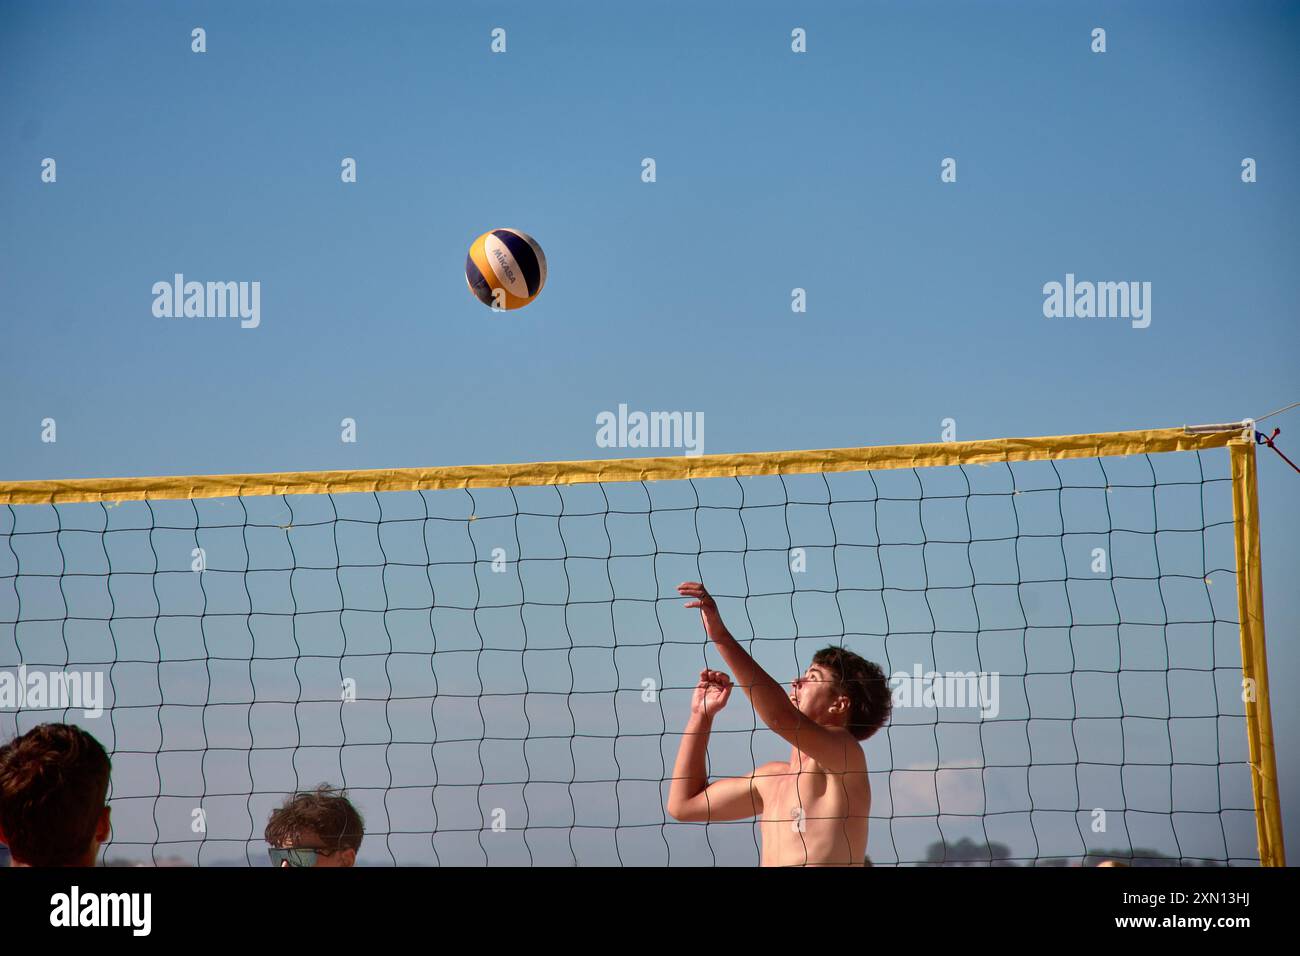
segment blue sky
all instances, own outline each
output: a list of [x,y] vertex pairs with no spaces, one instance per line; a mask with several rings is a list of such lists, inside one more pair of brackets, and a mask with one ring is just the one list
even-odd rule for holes
[[[1297,184],[1284,165],[1299,150],[1295,105],[1300,7],[1277,3],[764,3],[729,5],[215,3],[129,4],[7,3],[0,12],[0,295],[8,318],[0,365],[0,474],[7,479],[388,467],[608,457],[596,444],[595,415],[619,407],[703,413],[708,453],[934,441],[948,417],[964,439],[1161,427],[1255,417],[1296,399]],[[1266,604],[1283,798],[1292,828],[1300,820],[1299,709],[1287,679],[1296,673],[1297,476],[1266,450],[1260,460]],[[550,279],[536,302],[505,317],[488,312],[466,290],[461,270],[470,240],[497,225],[527,230],[547,251]],[[180,271],[191,279],[261,281],[261,326],[153,317],[151,285]],[[1070,273],[1081,279],[1151,281],[1152,323],[1043,318],[1041,287]],[[1281,448],[1300,452],[1300,412],[1279,418]],[[507,29],[507,53],[489,52],[491,28]],[[358,183],[340,183],[342,158],[358,160]],[[807,29],[808,53],[790,52],[791,28]],[[190,29],[206,28],[208,52],[190,52]],[[1107,53],[1090,53],[1090,30],[1107,29]],[[1242,158],[1258,161],[1258,183],[1240,182]],[[944,157],[958,160],[958,182],[939,182]],[[358,442],[338,440],[343,417],[357,420]],[[57,159],[58,183],[40,181],[44,157]],[[58,421],[58,443],[40,442],[45,417]],[[791,313],[794,287],[807,289],[808,312]],[[641,182],[642,158],[656,159],[657,183]]]

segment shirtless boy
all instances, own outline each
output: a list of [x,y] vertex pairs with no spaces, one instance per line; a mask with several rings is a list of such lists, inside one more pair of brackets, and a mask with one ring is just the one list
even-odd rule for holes
[[886,723],[891,709],[891,692],[880,667],[843,648],[829,647],[816,653],[808,669],[786,690],[758,666],[724,626],[716,604],[702,584],[691,582],[678,586],[679,593],[693,600],[685,607],[700,609],[706,631],[764,723],[792,745],[789,759],[760,765],[748,776],[707,782],[705,755],[714,715],[726,705],[733,683],[722,671],[702,670],[676,763],[667,810],[677,820],[711,822],[760,817],[763,866],[862,866],[865,858],[871,795],[864,752],[860,743]]

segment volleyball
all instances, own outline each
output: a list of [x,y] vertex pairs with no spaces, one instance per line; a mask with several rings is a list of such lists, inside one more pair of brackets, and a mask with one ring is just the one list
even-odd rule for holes
[[511,310],[520,308],[531,302],[541,291],[547,276],[546,258],[539,244],[530,236],[516,229],[498,228],[484,233],[476,238],[470,246],[465,268],[467,283],[471,292],[484,304],[496,309]]

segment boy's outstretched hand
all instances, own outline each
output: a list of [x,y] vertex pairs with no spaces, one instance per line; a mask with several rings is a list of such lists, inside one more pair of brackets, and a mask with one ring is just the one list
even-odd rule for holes
[[716,641],[730,636],[723,623],[716,603],[703,584],[696,582],[684,582],[677,587],[680,595],[693,599],[684,606],[688,609],[700,609],[707,636]]
[[700,672],[700,682],[695,690],[692,702],[692,713],[711,718],[726,705],[733,685],[728,675],[724,672],[705,669]]
[[686,583],[677,585],[677,593],[684,597],[696,599],[686,606],[690,608],[695,607],[702,608],[711,607],[715,608],[719,605],[714,602],[713,597],[699,581],[687,581]]

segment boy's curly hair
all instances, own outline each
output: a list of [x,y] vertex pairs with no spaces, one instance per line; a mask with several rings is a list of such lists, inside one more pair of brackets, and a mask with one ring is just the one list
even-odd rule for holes
[[283,806],[272,812],[264,833],[265,842],[276,848],[304,831],[313,831],[333,850],[359,850],[364,833],[363,818],[347,798],[346,791],[333,788],[326,784],[320,784],[314,791],[298,792],[289,797]]

